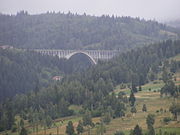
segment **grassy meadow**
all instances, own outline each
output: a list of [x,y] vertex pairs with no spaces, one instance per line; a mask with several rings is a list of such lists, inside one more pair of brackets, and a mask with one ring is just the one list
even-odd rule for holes
[[[113,135],[116,131],[120,130],[125,132],[128,135],[130,131],[130,130],[134,128],[136,124],[139,124],[142,128],[144,132],[147,130],[146,122],[146,118],[149,113],[154,114],[155,116],[155,122],[154,126],[156,130],[157,134],[161,128],[162,132],[168,131],[175,132],[180,135],[180,122],[174,121],[169,122],[168,124],[163,122],[163,118],[167,117],[171,117],[172,119],[172,115],[169,111],[169,108],[172,103],[175,99],[168,97],[160,97],[160,93],[158,91],[154,91],[160,89],[163,85],[162,83],[156,84],[158,83],[150,83],[143,86],[142,87],[142,91],[135,94],[136,100],[136,105],[137,113],[133,115],[130,111],[130,107],[128,105],[127,107],[126,116],[122,118],[118,118],[114,119],[111,120],[110,124],[106,125],[105,124],[106,130],[106,131],[105,135]],[[72,117],[68,118],[65,119],[63,124],[59,127],[59,134],[60,134],[64,135],[65,133],[67,123],[70,119],[73,122],[75,129],[77,125],[79,120],[83,118],[76,116],[76,117]],[[46,134],[56,134],[57,132],[57,127],[53,127],[55,128],[47,129]],[[91,129],[91,135],[96,135],[97,133],[97,128],[95,125],[95,127]],[[142,108],[143,104],[146,104],[147,108],[147,112],[142,112]],[[129,94],[129,90],[121,89],[116,89],[115,92],[117,93],[121,91],[125,91]],[[95,123],[100,122],[100,118],[93,118],[93,122]],[[176,102],[180,103],[180,99],[175,100],[175,103]],[[43,130],[38,133],[39,134],[43,134],[44,132]],[[83,133],[83,135],[87,135],[88,133],[87,131]],[[77,107],[73,106],[72,108],[78,109],[80,107]],[[151,88],[151,91],[149,91],[149,88]],[[30,135],[34,135],[36,134],[32,134]],[[159,111],[162,110],[164,111]]]

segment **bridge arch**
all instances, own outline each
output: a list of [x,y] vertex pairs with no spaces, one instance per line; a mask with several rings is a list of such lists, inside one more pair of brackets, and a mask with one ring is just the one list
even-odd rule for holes
[[97,64],[97,63],[93,57],[86,52],[82,51],[75,51],[77,52],[73,52],[65,56],[67,60],[68,59],[69,59],[73,56],[77,54],[83,54],[87,56],[91,61],[93,64]]

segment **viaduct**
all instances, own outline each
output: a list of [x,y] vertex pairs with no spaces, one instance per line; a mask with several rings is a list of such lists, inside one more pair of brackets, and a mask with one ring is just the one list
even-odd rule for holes
[[57,56],[60,58],[64,58],[69,59],[75,55],[78,54],[83,54],[87,56],[91,61],[92,62],[94,63],[92,64],[97,64],[97,61],[100,60],[108,60],[119,54],[119,51],[115,50],[58,50],[42,49],[35,49],[34,51],[38,52],[44,55]]

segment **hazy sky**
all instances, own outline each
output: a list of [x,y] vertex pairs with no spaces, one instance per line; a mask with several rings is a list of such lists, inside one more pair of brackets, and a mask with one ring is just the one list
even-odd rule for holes
[[162,21],[169,19],[173,19],[180,18],[180,0],[0,0],[0,12],[3,13],[14,14],[21,10],[25,10],[29,12],[31,14],[39,13],[43,13],[49,11],[59,11],[67,13],[69,11],[76,13],[83,14],[84,12],[91,15],[96,15],[98,16],[103,14],[107,14],[111,15],[113,14],[119,16],[128,16],[139,17],[147,19],[154,19]]

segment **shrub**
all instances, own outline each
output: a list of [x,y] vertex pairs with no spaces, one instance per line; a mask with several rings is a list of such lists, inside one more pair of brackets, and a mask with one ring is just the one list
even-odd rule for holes
[[102,111],[100,110],[93,110],[91,113],[92,117],[100,117],[102,115]]
[[160,112],[163,113],[163,108],[162,109],[161,107]]
[[12,132],[16,132],[17,130],[17,126],[15,125],[13,125],[11,129]]
[[172,120],[170,117],[165,117],[163,120],[166,124]]

